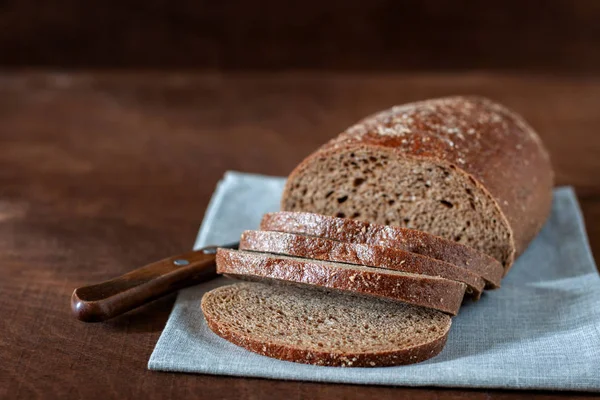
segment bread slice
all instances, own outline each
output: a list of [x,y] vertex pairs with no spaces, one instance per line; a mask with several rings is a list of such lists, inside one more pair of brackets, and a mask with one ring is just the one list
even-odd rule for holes
[[484,98],[459,96],[430,100],[393,107],[369,117],[346,130],[307,158],[289,175],[282,197],[281,208],[288,211],[305,211],[421,230],[473,247],[490,255],[502,263],[507,270],[541,228],[549,213],[552,201],[553,174],[548,154],[537,134],[520,116],[501,105]]
[[434,277],[348,264],[261,253],[223,249],[218,249],[216,257],[217,273],[235,277],[266,280],[274,280],[279,283],[293,283],[389,299],[438,310],[455,316],[458,312],[467,286],[460,282]]
[[484,280],[476,274],[464,268],[414,253],[389,247],[341,242],[328,239],[281,232],[255,231],[245,231],[241,237],[239,249],[285,255],[305,258],[347,263],[400,271],[409,273],[440,277],[465,283],[467,287],[467,293],[478,299],[485,285]]
[[209,328],[224,339],[253,352],[282,360],[326,366],[359,367],[389,366],[416,363],[437,355],[444,347],[451,324],[451,318],[443,313],[401,303],[394,304],[376,299],[360,298],[290,286],[266,285],[259,283],[239,283],[217,288],[204,295],[201,306]]
[[499,261],[473,248],[432,235],[425,232],[394,226],[376,224],[355,220],[304,212],[277,212],[266,214],[263,218],[260,226],[263,231],[278,231],[327,238],[343,242],[391,247],[422,255],[449,263],[476,273],[488,282],[490,287],[499,287],[504,270]]

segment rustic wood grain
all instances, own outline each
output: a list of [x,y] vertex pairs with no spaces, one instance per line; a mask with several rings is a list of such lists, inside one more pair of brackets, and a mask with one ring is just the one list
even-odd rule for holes
[[[410,398],[436,399],[441,396],[458,399],[516,398],[520,393],[488,390],[417,389],[334,385],[149,372],[145,366],[175,299],[172,295],[106,323],[89,325],[72,318],[68,299],[75,287],[112,278],[140,265],[189,250],[216,182],[229,169],[283,176],[312,149],[359,118],[391,104],[456,93],[473,93],[489,96],[518,110],[539,130],[550,149],[557,172],[558,184],[573,184],[578,190],[594,253],[600,253],[600,227],[593,222],[600,218],[600,145],[599,80],[595,78],[568,78],[471,74],[446,74],[438,75],[278,74],[44,73],[4,73],[0,75],[0,316],[0,398],[183,398],[199,396],[217,398]],[[536,398],[583,397],[538,392],[526,394]]]
[[349,70],[419,70],[478,69],[543,71],[574,73],[598,73],[600,69],[600,3],[596,0],[506,0],[493,2],[476,0],[342,0],[289,2],[273,0],[231,0],[221,1],[157,0],[142,2],[115,0],[82,3],[76,0],[57,0],[50,2],[0,1],[0,65],[105,68],[125,67],[158,68],[204,68],[236,70],[266,70],[297,68]]

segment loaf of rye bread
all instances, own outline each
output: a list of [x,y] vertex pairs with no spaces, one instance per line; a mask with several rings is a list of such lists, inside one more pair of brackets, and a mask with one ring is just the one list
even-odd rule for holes
[[306,259],[281,255],[224,249],[218,249],[216,257],[217,273],[236,278],[274,283],[292,284],[327,289],[402,302],[445,312],[451,315],[456,315],[461,305],[466,288],[465,284],[456,281],[435,277],[349,264]]
[[357,297],[352,299],[345,295],[290,286],[268,285],[257,283],[239,283],[217,288],[204,295],[201,306],[209,328],[218,335],[233,343],[256,353],[288,361],[327,366],[358,367],[370,367],[408,364],[423,361],[436,355],[443,349],[451,324],[450,317],[440,312],[400,303],[392,304],[381,300]]
[[354,244],[382,245],[387,247],[391,247],[426,256],[464,268],[477,274],[487,281],[490,287],[499,287],[504,270],[500,262],[485,254],[472,248],[425,232],[394,226],[382,225],[361,221],[303,212],[277,212],[265,214],[260,224],[261,230],[294,233],[310,236],[321,237]]
[[476,248],[498,259],[507,270],[541,228],[549,212],[552,199],[553,174],[548,154],[537,134],[520,116],[501,105],[481,97],[447,97],[397,106],[364,119],[327,143],[303,161],[289,176],[281,202],[282,210],[305,211],[421,230]]
[[343,242],[322,238],[282,232],[256,231],[245,231],[242,235],[240,240],[239,249],[327,261],[340,262],[394,270],[415,274],[421,274],[431,276],[436,276],[465,283],[467,287],[467,292],[478,300],[486,284],[481,277],[470,270],[414,253],[390,247]]

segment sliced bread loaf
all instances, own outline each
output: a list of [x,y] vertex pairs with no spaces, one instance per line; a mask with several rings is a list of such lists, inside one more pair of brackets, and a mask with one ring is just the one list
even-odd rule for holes
[[429,308],[456,315],[460,307],[467,286],[460,282],[430,276],[411,274],[403,272],[341,263],[312,260],[288,256],[224,249],[218,249],[216,257],[217,273],[244,279],[274,280],[280,283],[293,283],[389,299]]
[[504,270],[499,261],[473,248],[424,232],[395,226],[382,225],[349,219],[304,212],[277,212],[265,214],[261,222],[261,229],[267,231],[278,231],[326,238],[351,243],[374,245],[381,245],[419,254],[449,263],[464,268],[477,274],[487,281],[490,287],[499,287]]
[[242,234],[239,246],[240,250],[246,250],[278,254],[305,258],[347,263],[394,270],[416,274],[440,277],[465,283],[467,287],[467,293],[472,294],[474,298],[479,298],[485,285],[484,280],[478,275],[467,269],[421,255],[394,248],[389,247],[341,242],[324,238],[314,237],[282,232],[256,231],[247,231]]
[[549,213],[552,200],[553,174],[548,154],[537,134],[521,117],[501,105],[480,97],[449,97],[397,106],[369,117],[346,130],[307,158],[290,174],[282,197],[281,210],[305,211],[421,230],[473,247],[494,257],[508,269],[540,229]]
[[443,349],[451,324],[450,317],[442,313],[401,303],[393,304],[375,299],[355,297],[350,300],[348,296],[290,286],[274,286],[257,283],[240,283],[214,289],[204,295],[201,306],[210,329],[218,335],[233,343],[256,353],[283,360],[324,366],[367,367],[386,366],[416,363],[435,356]]

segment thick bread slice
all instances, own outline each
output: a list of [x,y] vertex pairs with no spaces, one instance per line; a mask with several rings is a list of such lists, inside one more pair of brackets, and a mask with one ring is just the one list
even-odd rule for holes
[[422,101],[394,107],[366,118],[333,139],[303,161],[289,176],[282,197],[281,210],[312,212],[417,229],[468,245],[495,257],[508,269],[540,229],[548,216],[552,200],[553,173],[548,154],[537,134],[520,116],[499,104],[484,98],[459,96]]
[[361,266],[262,253],[224,249],[218,249],[216,259],[217,273],[224,274],[234,277],[267,280],[274,280],[278,282],[301,284],[393,300],[438,310],[454,315],[458,313],[466,288],[463,283],[440,278]]
[[261,230],[286,232],[331,239],[344,242],[386,246],[396,248],[440,260],[469,270],[479,275],[488,282],[490,287],[499,287],[504,270],[500,262],[489,256],[470,247],[459,244],[425,232],[394,226],[375,224],[351,219],[334,217],[311,213],[301,212],[278,212],[265,214],[260,224]]
[[464,268],[448,263],[417,254],[394,248],[375,245],[348,243],[328,239],[281,232],[255,231],[245,231],[241,237],[239,249],[329,261],[348,263],[430,276],[436,276],[465,283],[467,287],[467,293],[478,299],[485,286],[484,280],[478,275]]
[[201,306],[209,327],[216,334],[237,345],[259,354],[288,361],[326,366],[359,367],[389,366],[416,363],[437,355],[444,347],[451,324],[451,318],[447,315],[431,310],[400,303],[394,304],[376,299],[360,298],[290,286],[274,286],[257,283],[239,283],[217,288],[204,295]]

